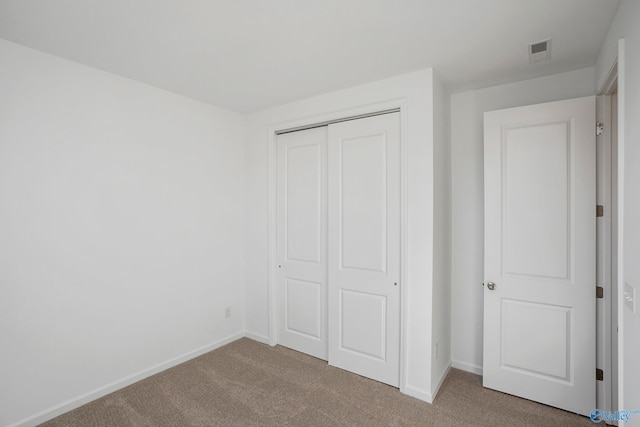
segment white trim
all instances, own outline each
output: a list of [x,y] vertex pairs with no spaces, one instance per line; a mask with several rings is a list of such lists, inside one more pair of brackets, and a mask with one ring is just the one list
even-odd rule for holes
[[625,145],[625,101],[626,79],[625,40],[621,38],[618,42],[618,66],[617,70],[618,74],[618,124],[617,128],[618,138],[618,159],[617,163],[618,169],[618,214],[617,223],[618,231],[617,235],[618,245],[617,257],[618,263],[617,267],[618,271],[618,309],[618,409],[625,408],[624,393],[624,287],[625,280],[624,273],[624,192],[625,183],[624,181]]
[[432,393],[433,398],[437,397],[441,387],[449,373],[452,367],[452,363],[450,362],[447,366],[444,372],[438,382],[435,388],[433,389],[431,395]]
[[[617,316],[619,312],[620,279],[617,283],[613,283],[613,272],[622,261],[618,253],[618,264],[614,264],[612,259],[613,225],[620,227],[618,223],[620,216],[620,176],[617,180],[618,208],[618,214],[616,218],[612,217],[613,205],[612,193],[613,189],[613,161],[620,163],[620,153],[618,148],[617,158],[613,158],[612,124],[611,107],[611,95],[618,86],[619,60],[621,48],[619,45],[611,54],[607,61],[607,72],[601,76],[596,88],[598,94],[599,110],[602,115],[596,120],[605,124],[604,132],[600,139],[598,149],[599,159],[598,182],[602,181],[604,193],[597,196],[601,199],[598,204],[605,204],[605,212],[604,223],[605,233],[603,237],[605,248],[598,248],[598,252],[605,260],[598,260],[599,268],[604,270],[605,297],[603,311],[603,319],[604,338],[599,340],[599,344],[606,347],[597,349],[603,354],[602,367],[605,371],[605,377],[603,387],[597,386],[605,389],[604,396],[597,394],[597,407],[609,411],[616,411],[620,406],[618,389],[621,378],[619,367],[621,328],[618,333],[619,322]],[[621,231],[618,227],[617,240],[621,239]],[[614,340],[618,341],[618,347],[613,347]],[[617,134],[619,142],[621,132],[619,128]],[[614,372],[618,372],[617,378],[613,377]],[[618,105],[618,115],[620,109]]]
[[406,390],[408,381],[408,350],[407,337],[409,313],[409,292],[407,291],[408,277],[408,260],[409,256],[408,245],[408,175],[408,114],[408,106],[406,98],[398,101],[400,109],[400,126],[401,142],[400,151],[401,161],[400,204],[401,202],[400,213],[401,222],[400,229],[400,285],[402,286],[400,290],[401,304],[400,310],[401,314],[400,325],[400,369],[399,388],[402,393],[408,394]]
[[[596,220],[597,285],[604,288],[603,299],[596,299],[596,367],[604,370],[604,381],[595,381],[596,387],[596,407],[606,411],[615,411],[612,407],[612,362],[613,350],[611,345],[612,341],[612,297],[615,293],[612,284],[611,258],[612,254],[612,214],[613,210],[612,201],[612,173],[611,169],[612,153],[612,135],[611,96],[607,94],[597,96],[596,121],[604,124],[604,130],[602,134],[596,137],[597,180],[596,191],[596,204],[604,206],[604,216]],[[614,67],[611,72],[616,72]]]
[[464,362],[454,361],[452,361],[452,367],[456,369],[457,369],[478,375],[482,376],[483,374],[483,367],[481,366],[476,365]]
[[268,322],[269,344],[274,347],[278,342],[278,335],[277,327],[278,323],[276,278],[277,234],[277,214],[276,216],[277,203],[276,199],[277,195],[277,139],[276,130],[281,127],[269,126],[267,131],[268,151],[268,234],[267,242],[268,250]]
[[[276,280],[277,259],[276,241],[277,235],[276,224],[276,175],[277,131],[299,127],[317,123],[393,109],[400,108],[401,156],[401,247],[400,284],[406,286],[401,286],[400,353],[400,369],[399,388],[402,393],[413,395],[407,391],[407,368],[408,363],[407,340],[406,336],[408,321],[408,294],[406,290],[408,266],[408,141],[407,133],[408,125],[408,103],[405,97],[326,113],[309,117],[287,121],[270,125],[267,131],[268,153],[268,255],[269,335],[269,344],[273,346],[278,343],[277,330],[278,320]],[[423,391],[416,390],[419,395],[425,395]]]
[[246,331],[243,336],[254,341],[265,344],[270,345],[270,338],[267,336]]
[[27,427],[36,426],[42,423],[79,407],[87,403],[163,371],[192,359],[242,338],[245,334],[240,332],[194,350],[183,354],[108,384],[66,401],[33,415],[12,424],[6,427]]
[[406,385],[403,394],[405,394],[415,398],[431,404],[433,403],[433,395],[430,393],[421,389],[413,387],[409,385]]

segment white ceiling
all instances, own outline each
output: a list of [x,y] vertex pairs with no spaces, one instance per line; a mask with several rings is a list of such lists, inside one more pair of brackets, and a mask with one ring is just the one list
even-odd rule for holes
[[[427,67],[434,67],[452,92],[482,87],[572,70],[593,65],[620,0],[0,0],[0,37],[68,59],[240,112],[248,112],[294,100]],[[548,62],[528,65],[527,43],[553,38],[552,59]]]

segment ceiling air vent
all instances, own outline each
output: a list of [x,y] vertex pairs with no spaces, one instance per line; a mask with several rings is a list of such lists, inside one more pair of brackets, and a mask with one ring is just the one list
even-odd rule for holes
[[546,40],[530,44],[529,44],[528,48],[529,58],[529,63],[531,64],[543,61],[549,60],[551,57],[551,39]]

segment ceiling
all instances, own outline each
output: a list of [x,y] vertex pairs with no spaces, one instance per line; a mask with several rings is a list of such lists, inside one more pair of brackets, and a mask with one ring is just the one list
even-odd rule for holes
[[[249,112],[295,100],[427,67],[433,67],[452,92],[462,91],[593,66],[620,0],[54,0],[0,0],[0,37],[65,58],[239,112]],[[528,65],[527,44],[552,37],[552,57],[550,61]]]

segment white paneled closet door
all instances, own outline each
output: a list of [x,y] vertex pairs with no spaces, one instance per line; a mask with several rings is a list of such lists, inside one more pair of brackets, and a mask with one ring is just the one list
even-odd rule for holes
[[329,292],[329,364],[395,386],[399,385],[400,322],[400,138],[399,112],[330,125],[328,154],[329,180],[328,288]]
[[277,143],[277,280],[278,344],[327,360],[332,365],[395,386],[399,385],[400,325],[400,127],[399,112],[331,124],[324,127],[278,135]]
[[326,326],[327,304],[327,272],[326,247],[327,237],[326,162],[327,128],[323,127],[279,135],[277,141],[277,253],[278,344],[327,360],[327,330]]

